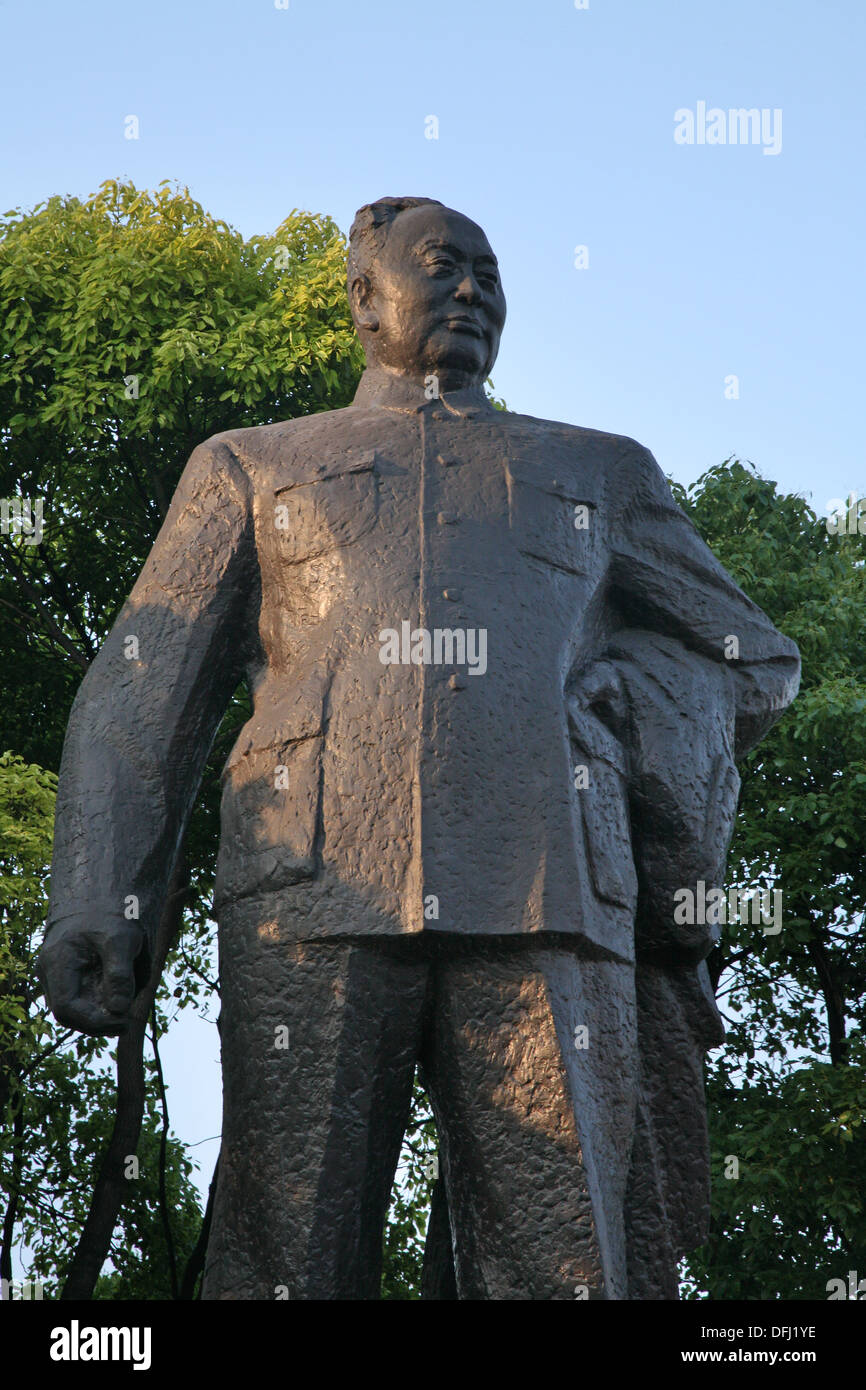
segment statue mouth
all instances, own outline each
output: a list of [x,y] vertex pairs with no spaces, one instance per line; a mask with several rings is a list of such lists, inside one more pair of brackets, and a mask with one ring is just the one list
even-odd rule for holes
[[451,331],[465,333],[486,341],[486,333],[477,320],[461,316],[452,316],[445,320],[445,324]]

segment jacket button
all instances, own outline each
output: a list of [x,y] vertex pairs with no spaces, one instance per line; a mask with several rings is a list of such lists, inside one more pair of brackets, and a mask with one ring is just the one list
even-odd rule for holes
[[436,462],[445,467],[453,466],[459,461],[456,459],[451,457],[447,457],[440,453],[436,454]]
[[457,516],[449,513],[442,512],[440,511],[437,515],[437,525],[442,526],[456,524],[458,520]]
[[449,678],[448,685],[451,690],[461,690],[466,688],[466,682],[464,678],[458,675],[454,674]]
[[460,590],[453,588],[447,588],[443,590],[443,598],[449,601],[459,601],[462,595]]

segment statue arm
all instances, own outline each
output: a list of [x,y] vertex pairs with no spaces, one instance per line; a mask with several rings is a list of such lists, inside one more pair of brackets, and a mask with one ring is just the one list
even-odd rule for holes
[[179,483],[163,525],[136,584],[78,690],[67,727],[58,785],[49,915],[39,968],[51,1007],[63,1023],[94,1033],[119,1033],[134,993],[133,966],[140,985],[176,858],[216,729],[242,674],[243,620],[256,585],[248,481],[227,444],[218,436],[194,450]]
[[677,506],[662,472],[650,452],[631,441],[614,480],[616,491],[611,516],[612,557],[610,579],[614,597],[628,624],[679,639],[684,646],[726,667],[733,677],[735,708],[735,759],[739,759],[763,737],[798,692],[800,669],[799,653],[795,643],[779,632],[763,611],[742,592],[702,539],[694,525]]
[[629,440],[619,469],[611,478],[609,597],[620,626],[569,681],[569,719],[578,739],[594,719],[618,739],[627,759],[634,859],[640,884],[635,930],[639,956],[695,964],[711,949],[718,929],[703,922],[678,925],[674,916],[675,892],[682,887],[722,885],[728,845],[735,821],[739,781],[734,763],[763,736],[797,692],[800,658],[796,647],[734,583],[676,503],[653,457]]

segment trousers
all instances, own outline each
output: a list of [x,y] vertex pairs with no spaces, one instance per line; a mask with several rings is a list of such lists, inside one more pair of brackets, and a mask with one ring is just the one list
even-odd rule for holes
[[291,1300],[376,1299],[379,1294],[384,1223],[410,1106],[416,1065],[439,1127],[440,1169],[447,1199],[458,1299],[533,1300],[626,1297],[627,1283],[624,1214],[638,1080],[633,965],[595,953],[566,934],[475,938],[432,932],[417,936],[280,942],[249,900],[226,908],[220,918],[221,1033],[224,1101],[222,1148],[202,1294],[203,1299]]

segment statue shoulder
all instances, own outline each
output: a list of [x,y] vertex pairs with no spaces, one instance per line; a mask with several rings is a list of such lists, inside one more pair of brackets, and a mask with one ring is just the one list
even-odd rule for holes
[[244,472],[251,476],[260,475],[277,466],[284,468],[295,460],[302,461],[312,456],[327,443],[337,441],[351,431],[352,406],[257,426],[250,426],[221,432],[212,436],[200,447],[214,453],[229,452]]
[[572,460],[575,467],[584,468],[590,463],[594,463],[609,474],[614,472],[625,479],[654,481],[661,471],[650,450],[631,437],[588,427],[522,415],[513,415],[513,437],[518,447],[532,447],[543,453],[554,449],[558,456]]
[[631,438],[610,432],[570,423],[511,412],[503,412],[503,416],[514,428],[522,433],[533,434],[540,439],[557,438],[567,445],[579,448],[590,444],[615,456],[627,448],[641,452],[644,447]]

